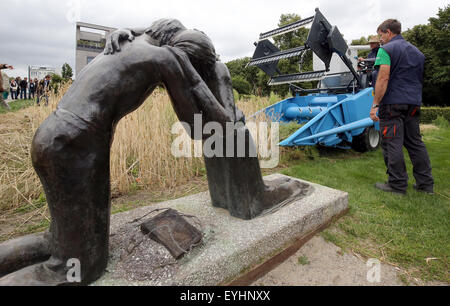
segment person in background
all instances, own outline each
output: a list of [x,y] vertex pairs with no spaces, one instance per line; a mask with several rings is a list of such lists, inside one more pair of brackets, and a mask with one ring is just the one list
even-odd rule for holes
[[34,81],[35,86],[35,90],[36,102],[38,98],[38,92],[37,92],[38,90],[39,82],[38,78],[35,78]]
[[20,99],[27,99],[27,93],[28,81],[26,76],[19,84],[20,88]]
[[36,83],[32,80],[30,80],[29,89],[29,98],[34,100],[35,98],[36,87]]
[[379,66],[374,66],[374,64],[379,50],[380,48],[380,38],[377,36],[371,36],[369,40],[371,51],[368,55],[367,58],[361,58],[363,57],[358,58],[359,63],[360,62],[365,62],[366,66],[374,68],[372,72],[368,74],[369,85],[375,88],[376,86],[376,82],[378,75]]
[[45,100],[45,105],[47,106],[48,104],[49,96],[51,88],[51,76],[49,75],[48,74],[45,78],[43,86],[43,97]]
[[13,79],[10,84],[10,89],[11,99],[16,100],[17,98],[18,85],[16,81],[14,80],[16,79]]
[[4,91],[5,101],[9,95],[10,88],[10,84],[8,75],[5,72],[1,71],[2,80],[2,84]]
[[44,88],[50,90],[51,75],[47,75],[44,80]]
[[371,60],[369,59],[375,60],[377,56],[380,46],[380,40],[378,36],[371,36],[369,40],[369,44],[371,49],[371,51],[368,55],[366,59],[362,58],[363,57],[358,58],[358,61],[362,61]]
[[39,105],[44,93],[44,80],[42,80],[35,83],[37,84],[36,89],[36,97],[37,95],[36,102],[39,107]]
[[[3,75],[4,74],[0,73],[0,105],[5,108],[10,109],[9,105],[5,101],[3,93],[7,90],[5,86],[10,84],[7,81],[5,85],[3,81]],[[5,64],[0,64],[0,72],[4,69],[13,69],[13,67],[9,65]]]
[[18,77],[15,79],[17,86],[18,84],[18,91],[17,89],[15,99],[17,100],[19,98],[20,90],[20,82],[22,81],[20,77]]
[[7,101],[9,94],[9,88],[10,84],[9,83],[9,79],[7,75],[2,71],[0,71],[0,77],[2,80],[2,82],[3,92],[0,92],[1,95],[3,95],[3,99],[5,104],[9,106],[6,101]]

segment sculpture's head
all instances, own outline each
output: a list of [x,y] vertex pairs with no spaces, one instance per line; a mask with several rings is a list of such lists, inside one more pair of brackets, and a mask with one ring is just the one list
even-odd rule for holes
[[202,76],[206,76],[214,71],[214,65],[217,60],[217,56],[212,42],[208,36],[204,33],[198,30],[184,30],[175,35],[169,43],[170,46],[176,47],[184,51],[188,56],[191,62],[195,68]]
[[205,78],[214,71],[214,65],[217,60],[217,57],[214,46],[208,36],[204,33],[198,30],[187,30],[179,20],[175,19],[161,19],[154,22],[150,27],[146,29],[145,33],[150,36],[158,42],[160,46],[168,45],[179,48],[187,54],[191,62],[200,75]]
[[146,29],[145,33],[150,36],[158,42],[160,46],[168,45],[175,35],[181,31],[187,30],[182,23],[176,19],[159,19],[153,23],[150,27]]

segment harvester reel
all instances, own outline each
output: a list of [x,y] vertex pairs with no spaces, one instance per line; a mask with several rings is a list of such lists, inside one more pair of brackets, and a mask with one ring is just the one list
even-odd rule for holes
[[[374,122],[370,117],[374,96],[374,89],[367,78],[370,68],[367,62],[358,75],[349,56],[349,47],[336,26],[331,25],[317,8],[315,15],[261,34],[253,57],[247,66],[257,66],[270,76],[269,86],[287,84],[295,96],[279,102],[262,110],[256,114],[263,113],[272,121],[285,123],[292,122],[303,124],[297,131],[281,142],[279,146],[292,146],[319,145],[331,147],[342,147],[343,143],[347,149],[349,144],[357,151],[363,152],[376,150],[380,145],[379,124]],[[307,40],[302,45],[286,50],[280,50],[267,39],[294,31],[311,23]],[[278,69],[279,61],[292,58],[299,58],[299,72],[282,75]],[[302,71],[304,61],[309,50],[324,63],[311,71]],[[334,72],[337,68],[330,67],[333,54],[346,66],[342,72]],[[303,88],[292,84],[319,81],[319,88],[309,89]]]

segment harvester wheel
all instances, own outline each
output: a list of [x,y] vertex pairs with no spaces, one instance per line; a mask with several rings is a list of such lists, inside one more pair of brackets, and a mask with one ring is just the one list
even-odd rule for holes
[[355,151],[360,152],[374,151],[378,149],[381,143],[381,133],[378,131],[373,127],[370,127],[365,129],[363,133],[353,138],[352,147]]

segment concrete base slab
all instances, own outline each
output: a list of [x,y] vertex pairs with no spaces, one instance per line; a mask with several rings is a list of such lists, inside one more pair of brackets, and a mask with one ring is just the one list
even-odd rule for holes
[[[231,217],[227,210],[212,207],[208,192],[198,194],[114,215],[111,220],[110,261],[106,274],[93,285],[177,285],[190,286],[241,285],[249,284],[272,269],[288,257],[293,254],[318,231],[322,229],[334,219],[348,211],[348,194],[343,192],[319,185],[299,180],[312,186],[314,191],[308,196],[294,202],[269,215],[248,221]],[[145,220],[160,213],[154,209],[172,208],[186,215],[194,216],[198,218],[188,218],[193,225],[200,224],[205,235],[203,244],[195,248],[178,261],[174,260],[166,249],[146,236],[140,233],[139,225]],[[284,177],[280,173],[264,178],[268,180]]]

